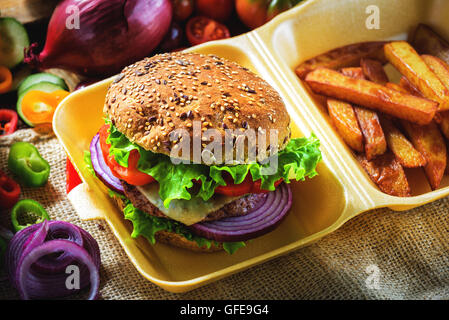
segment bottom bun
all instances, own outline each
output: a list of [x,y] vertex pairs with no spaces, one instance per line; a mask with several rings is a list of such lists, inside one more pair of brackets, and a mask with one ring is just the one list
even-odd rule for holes
[[[211,244],[210,249],[206,246],[199,247],[195,241],[189,240],[181,235],[173,232],[165,231],[158,231],[155,235],[156,241],[159,242],[186,249],[197,252],[209,253],[213,252],[222,251],[223,249],[222,243],[217,245],[213,243]],[[125,205],[122,199],[116,196],[112,197],[122,212],[125,207]]]

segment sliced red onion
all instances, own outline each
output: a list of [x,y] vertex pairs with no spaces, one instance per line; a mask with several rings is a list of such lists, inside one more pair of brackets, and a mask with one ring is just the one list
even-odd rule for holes
[[[96,298],[98,294],[100,281],[99,276],[99,271],[87,250],[72,242],[67,240],[53,240],[44,243],[34,248],[30,252],[22,261],[18,267],[18,289],[23,299],[39,298],[39,296],[35,296],[35,292],[40,292],[44,287],[38,285],[42,283],[39,278],[32,271],[32,265],[41,258],[52,253],[61,251],[68,252],[76,259],[82,262],[88,269],[90,273],[90,282],[91,286],[88,299],[92,300]],[[60,283],[67,290],[65,282]],[[38,286],[34,286],[35,283]]]
[[[68,240],[77,244],[83,248],[84,242],[83,236],[79,228],[67,222],[61,221],[53,221],[50,225],[46,237],[46,241],[54,240],[59,239],[63,239]],[[67,251],[62,253],[56,253],[52,255],[44,257],[36,261],[34,268],[41,273],[53,274],[56,273],[64,272],[67,266],[73,263],[73,258]]]
[[90,149],[92,165],[97,177],[109,188],[116,192],[121,193],[119,194],[124,194],[124,190],[122,185],[119,179],[113,175],[110,168],[105,162],[101,148],[99,138],[99,134],[96,134],[92,140],[90,145]]
[[292,195],[290,185],[283,183],[277,187],[275,191],[269,192],[260,206],[249,213],[243,216],[225,218],[220,220],[195,224],[189,227],[196,234],[220,242],[231,242],[244,241],[261,236],[273,230],[283,219],[286,215],[292,204]]
[[[75,265],[79,267],[80,289],[86,288],[90,283],[92,288],[98,292],[97,278],[101,262],[100,253],[98,245],[91,235],[81,228],[67,222],[59,221],[44,221],[44,223],[34,225],[17,232],[9,244],[6,254],[6,267],[10,281],[21,292],[21,296],[28,298],[61,298],[78,292],[79,290],[70,289],[66,287],[66,280],[69,275],[65,273],[69,265]],[[36,249],[56,241],[63,241],[72,245],[62,247],[54,247],[55,250],[42,255]],[[30,267],[26,267],[27,271],[22,271],[22,266],[30,255],[40,256],[32,261]],[[96,275],[92,273],[92,263],[96,271]],[[89,259],[85,259],[86,253]]]

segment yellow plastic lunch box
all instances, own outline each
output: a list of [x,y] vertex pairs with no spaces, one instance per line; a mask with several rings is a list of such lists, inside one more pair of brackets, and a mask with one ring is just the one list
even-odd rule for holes
[[[246,247],[231,255],[222,252],[209,254],[197,253],[160,244],[152,245],[142,238],[135,239],[131,238],[132,227],[107,194],[105,187],[88,172],[84,165],[83,154],[89,147],[89,143],[103,122],[102,110],[106,92],[112,78],[103,81],[71,94],[59,106],[54,117],[54,130],[84,182],[70,193],[69,198],[81,219],[105,219],[135,266],[145,278],[169,291],[182,292],[193,289],[307,245],[334,231],[348,220],[365,211],[380,207],[389,207],[395,211],[405,210],[431,202],[449,194],[449,179],[446,175],[438,190],[432,192],[421,169],[408,173],[413,195],[409,198],[392,197],[379,191],[359,165],[349,149],[333,128],[324,108],[313,99],[296,75],[294,70],[301,62],[331,49],[358,42],[398,39],[406,39],[409,33],[420,23],[429,24],[449,40],[449,1],[441,0],[309,0],[280,15],[263,27],[238,37],[193,47],[189,51],[217,55],[234,61],[250,69],[268,81],[282,96],[292,119],[293,136],[308,136],[314,132],[321,141],[323,160],[318,167],[319,176],[304,182],[292,183],[293,205],[290,214],[275,231],[249,242]],[[379,24],[374,29],[366,23],[373,8],[378,12]]]

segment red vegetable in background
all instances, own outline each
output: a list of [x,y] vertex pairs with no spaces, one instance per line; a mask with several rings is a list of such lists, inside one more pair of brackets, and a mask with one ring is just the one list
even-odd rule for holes
[[186,19],[190,17],[193,12],[194,8],[194,5],[193,0],[173,0],[173,6],[174,6],[173,10],[173,14],[174,20],[178,21],[179,22],[185,21]]
[[264,24],[269,21],[273,18],[280,13],[289,9],[299,3],[302,0],[236,0],[235,4],[237,13],[241,21],[247,26],[252,29],[254,29]]
[[16,112],[12,110],[8,109],[0,109],[0,135],[7,135],[12,133],[16,131],[18,120],[18,116]]
[[214,40],[222,39],[230,37],[230,32],[226,26],[212,19],[205,17],[198,16],[193,18],[188,21],[186,28],[187,37],[191,45],[197,45],[206,42]]
[[[38,44],[33,44],[25,51],[25,62],[41,69],[57,67],[88,76],[103,76],[118,73],[123,67],[143,58],[151,53],[159,44],[165,35],[170,25],[172,17],[172,5],[170,0],[93,0],[89,1],[81,0],[63,0],[56,8],[50,20],[45,47],[38,56],[34,52]],[[79,25],[75,24],[77,16],[73,8],[79,8]]]
[[184,37],[184,33],[183,29],[178,23],[174,22],[173,22],[169,30],[160,45],[160,48],[162,52],[170,52],[179,48],[183,45]]
[[221,22],[227,21],[231,16],[233,12],[234,6],[234,0],[196,0],[196,10],[199,15],[205,16]]
[[21,190],[19,184],[11,178],[7,176],[4,172],[0,170],[0,209],[8,209],[14,206],[17,202],[19,198]]

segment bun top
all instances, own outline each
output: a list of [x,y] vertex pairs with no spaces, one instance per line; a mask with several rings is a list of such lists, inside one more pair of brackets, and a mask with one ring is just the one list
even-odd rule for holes
[[[252,128],[256,132],[267,132],[266,146],[269,146],[269,132],[273,129],[277,130],[277,146],[279,150],[284,148],[290,137],[290,119],[280,95],[265,81],[247,69],[235,63],[215,56],[192,53],[177,52],[158,55],[140,61],[125,68],[115,79],[110,86],[105,101],[104,112],[119,131],[131,141],[152,152],[169,155],[181,140],[171,141],[170,133],[177,129],[183,129],[193,138],[194,127],[204,132],[208,129],[216,129],[221,136],[224,146],[225,132],[232,128],[236,134]],[[209,144],[202,138],[201,151]],[[245,145],[245,161],[248,155],[248,149]],[[194,159],[191,151],[190,159]]]

